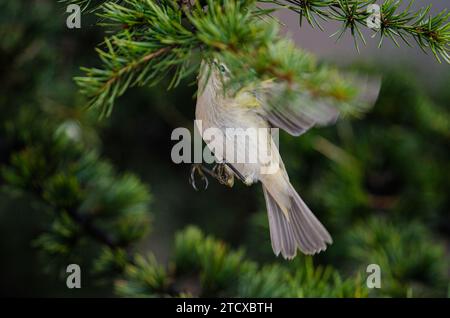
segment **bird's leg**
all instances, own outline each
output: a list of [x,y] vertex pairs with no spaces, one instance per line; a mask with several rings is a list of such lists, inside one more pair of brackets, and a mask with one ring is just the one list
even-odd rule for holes
[[202,164],[196,163],[198,164],[192,164],[189,180],[193,188],[197,191],[198,191],[198,189],[196,183],[196,174],[198,174],[203,182],[204,184],[204,190],[206,190],[208,188],[209,182],[207,178],[204,173],[204,169],[206,169]]
[[246,182],[246,178],[232,165],[226,162],[223,163],[233,172],[234,172],[234,174],[242,181],[240,182]]
[[213,172],[216,176],[216,178],[219,182],[220,183],[229,187],[233,187],[234,183],[234,174],[233,172],[226,163],[217,163],[213,168]]
[[205,185],[203,190],[206,190],[209,183],[206,174],[218,180],[218,182],[231,188],[234,184],[234,176],[236,175],[241,181],[245,182],[245,178],[232,166],[224,162],[225,163],[217,163],[211,170],[199,163],[193,164],[192,165],[190,176],[189,180],[193,188],[198,192],[198,188],[196,184],[196,175],[198,174]]

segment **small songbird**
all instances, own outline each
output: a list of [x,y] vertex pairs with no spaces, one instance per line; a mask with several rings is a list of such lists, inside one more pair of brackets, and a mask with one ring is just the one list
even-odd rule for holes
[[[282,84],[271,81],[264,81],[256,86],[240,90],[234,94],[227,94],[223,88],[224,83],[232,77],[226,65],[215,60],[211,62],[203,61],[198,78],[199,89],[196,106],[196,121],[201,123],[201,127],[197,126],[205,142],[213,153],[217,162],[225,163],[222,172],[232,177],[236,176],[248,185],[261,181],[266,203],[273,251],[277,256],[281,253],[284,258],[291,259],[295,257],[298,249],[305,254],[314,254],[325,250],[332,241],[331,236],[303,201],[292,185],[280,156],[277,146],[270,135],[268,144],[250,136],[243,142],[231,140],[228,132],[230,128],[246,129],[251,128],[266,128],[269,135],[272,127],[277,127],[295,136],[300,135],[315,125],[325,125],[333,123],[337,120],[339,113],[336,108],[324,102],[316,101],[306,93],[300,93],[297,100],[299,105],[276,105],[276,95],[282,93]],[[276,163],[279,169],[266,174],[260,162],[236,162],[234,154],[249,151],[255,151],[262,147],[269,155],[270,163]],[[216,144],[212,148],[212,138],[204,138],[203,133],[209,128],[219,129],[230,143],[226,145],[226,151]],[[234,184],[225,177],[225,184]]]

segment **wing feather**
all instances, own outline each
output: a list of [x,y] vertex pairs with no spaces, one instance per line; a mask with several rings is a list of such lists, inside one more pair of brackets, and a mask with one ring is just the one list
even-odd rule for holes
[[253,88],[252,92],[255,97],[260,103],[259,114],[269,122],[273,126],[284,130],[290,134],[295,136],[299,136],[314,126],[324,126],[333,124],[337,121],[342,109],[346,110],[349,108],[364,110],[371,106],[375,101],[378,95],[379,87],[379,80],[365,81],[360,81],[357,85],[360,89],[360,93],[354,101],[354,105],[346,105],[346,109],[341,102],[333,98],[316,96],[306,89],[288,87],[283,83],[277,83],[273,81],[264,81],[259,87]]

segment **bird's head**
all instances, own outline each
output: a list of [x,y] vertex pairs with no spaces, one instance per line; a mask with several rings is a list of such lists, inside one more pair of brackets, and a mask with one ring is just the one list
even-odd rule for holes
[[230,71],[226,65],[215,58],[214,60],[210,61],[203,60],[201,64],[198,79],[198,85],[200,90],[208,88],[212,89],[216,92],[222,94],[225,85],[230,79],[231,75]]

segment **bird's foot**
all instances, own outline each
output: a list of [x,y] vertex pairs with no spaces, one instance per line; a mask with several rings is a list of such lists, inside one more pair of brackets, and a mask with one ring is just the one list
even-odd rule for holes
[[204,173],[202,164],[192,164],[189,181],[190,181],[190,183],[195,190],[198,191],[198,188],[196,184],[196,174],[198,174],[204,185],[204,189],[205,191],[208,187],[209,183],[208,179],[205,175]]
[[197,163],[198,164],[192,164],[189,181],[193,188],[197,191],[200,189],[197,186],[197,174],[201,180],[204,185],[204,190],[208,189],[209,182],[205,173],[219,181],[218,182],[231,188],[234,184],[234,174],[232,170],[224,163],[219,163],[214,166],[211,170],[201,164]]
[[225,163],[218,163],[213,167],[212,171],[215,176],[215,177],[219,182],[220,183],[229,187],[233,187],[234,183],[234,174],[228,167]]

